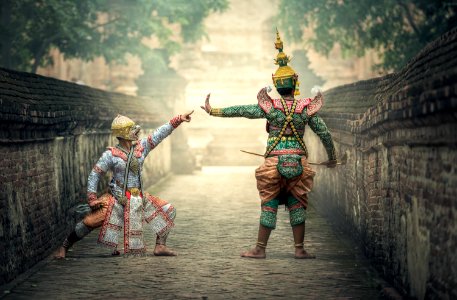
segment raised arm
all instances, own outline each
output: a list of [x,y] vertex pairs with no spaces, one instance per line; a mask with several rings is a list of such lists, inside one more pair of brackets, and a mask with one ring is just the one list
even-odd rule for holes
[[155,148],[159,144],[167,137],[183,122],[189,122],[191,119],[192,112],[177,116],[173,118],[168,122],[158,128],[151,134],[144,138],[139,141],[142,149],[142,155],[147,156],[151,150]]
[[110,150],[106,150],[102,155],[93,168],[88,176],[87,195],[90,208],[96,206],[100,203],[97,200],[97,187],[100,180],[106,173],[107,171],[111,169],[113,165],[112,154]]
[[314,114],[309,118],[308,123],[309,127],[317,134],[324,146],[326,150],[328,157],[329,161],[334,161],[336,164],[336,157],[334,144],[332,138],[328,129],[325,123],[321,117],[316,114]]
[[205,106],[200,107],[212,116],[221,117],[242,117],[246,118],[253,119],[265,118],[266,116],[265,112],[260,108],[258,104],[244,105],[233,106],[222,108],[212,108],[209,102],[210,94],[208,94],[205,102]]

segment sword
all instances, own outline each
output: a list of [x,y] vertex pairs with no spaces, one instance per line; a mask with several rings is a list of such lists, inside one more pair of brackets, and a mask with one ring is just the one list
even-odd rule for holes
[[[345,165],[347,162],[347,154],[344,154],[340,160],[337,160],[336,166],[337,165]],[[327,165],[328,163],[328,161],[324,161],[326,162],[308,162],[308,164],[313,165]],[[243,150],[240,150],[241,152],[257,156],[264,157],[264,155],[256,153]]]

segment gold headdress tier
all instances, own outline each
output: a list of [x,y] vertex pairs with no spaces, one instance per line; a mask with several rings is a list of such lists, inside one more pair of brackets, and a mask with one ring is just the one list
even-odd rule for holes
[[298,84],[297,80],[298,76],[294,70],[290,66],[286,65],[290,62],[290,57],[286,55],[283,51],[283,43],[279,35],[278,29],[276,31],[276,35],[275,48],[279,51],[275,60],[274,60],[276,65],[280,66],[272,76],[273,82],[276,88],[290,88],[295,89],[295,94],[298,95]]
[[113,121],[111,126],[112,134],[117,137],[129,140],[133,140],[135,139],[131,134],[132,129],[136,126],[135,122],[129,118],[125,116],[118,114],[114,120]]

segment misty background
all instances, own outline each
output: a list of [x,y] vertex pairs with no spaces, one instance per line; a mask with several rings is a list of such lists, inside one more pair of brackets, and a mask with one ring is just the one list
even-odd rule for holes
[[35,73],[109,91],[145,97],[145,101],[153,101],[158,96],[171,99],[164,106],[171,106],[175,114],[195,109],[193,120],[185,129],[190,149],[197,159],[197,165],[256,165],[260,163],[259,158],[239,153],[240,149],[263,153],[266,142],[265,120],[227,119],[209,117],[200,108],[207,94],[211,92],[211,105],[217,107],[256,103],[257,92],[266,85],[272,85],[271,76],[277,68],[273,61],[277,53],[274,47],[275,31],[279,29],[286,54],[292,57],[291,65],[299,75],[301,97],[312,97],[310,90],[314,85],[322,86],[324,90],[340,85],[384,75],[400,69],[429,42],[456,25],[457,1],[395,0],[374,1],[356,0],[349,1],[273,0],[191,0],[111,1],[3,0],[0,5],[1,14],[0,35],[0,67]]

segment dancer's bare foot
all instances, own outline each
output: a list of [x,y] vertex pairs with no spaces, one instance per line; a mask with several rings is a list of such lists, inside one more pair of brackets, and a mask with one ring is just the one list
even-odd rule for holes
[[302,247],[298,248],[297,246],[295,249],[295,258],[298,259],[314,259],[317,257],[314,255],[309,253]]
[[169,249],[166,245],[160,244],[156,244],[155,248],[153,252],[154,255],[157,256],[177,256],[177,253]]
[[265,248],[259,247],[260,246],[256,246],[252,249],[241,253],[241,257],[250,258],[255,258],[262,259],[266,258],[266,253]]
[[56,252],[54,256],[54,258],[59,259],[64,259],[66,256],[67,249],[62,246],[61,246]]

